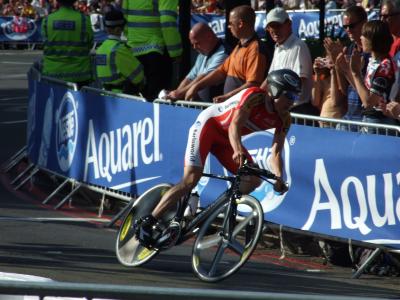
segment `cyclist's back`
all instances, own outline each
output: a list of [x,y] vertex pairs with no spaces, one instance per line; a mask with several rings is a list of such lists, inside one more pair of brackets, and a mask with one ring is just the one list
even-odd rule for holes
[[[290,126],[290,116],[289,112],[280,115],[275,111],[271,102],[265,98],[266,91],[256,87],[251,87],[240,92],[226,101],[212,106],[201,112],[189,131],[188,141],[185,158],[185,166],[197,166],[202,167],[209,152],[215,155],[218,159],[229,171],[234,172],[238,166],[232,160],[232,149],[225,146],[229,145],[229,141],[228,130],[233,118],[235,110],[245,109],[250,111],[250,116],[241,130],[241,136],[246,135],[258,131],[274,128],[279,132],[284,129],[286,133]],[[248,160],[251,161],[250,155],[246,153]]]

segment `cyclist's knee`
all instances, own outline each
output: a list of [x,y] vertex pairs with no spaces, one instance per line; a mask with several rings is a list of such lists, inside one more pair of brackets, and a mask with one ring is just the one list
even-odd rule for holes
[[180,183],[184,187],[189,191],[193,189],[196,186],[202,175],[202,169],[198,167],[186,167],[184,173],[184,175]]

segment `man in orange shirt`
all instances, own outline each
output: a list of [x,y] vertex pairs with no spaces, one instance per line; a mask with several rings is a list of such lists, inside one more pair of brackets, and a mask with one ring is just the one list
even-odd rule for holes
[[259,86],[265,78],[267,66],[267,60],[265,55],[266,51],[256,33],[254,29],[255,21],[255,11],[249,6],[243,5],[234,8],[230,13],[229,18],[229,28],[234,36],[239,39],[239,42],[230,55],[220,67],[207,75],[201,80],[192,86],[185,94],[185,100],[191,100],[196,95],[198,91],[206,87],[219,84],[225,81],[224,86],[224,94],[213,98],[213,102],[219,103],[224,101],[246,88],[253,86]]

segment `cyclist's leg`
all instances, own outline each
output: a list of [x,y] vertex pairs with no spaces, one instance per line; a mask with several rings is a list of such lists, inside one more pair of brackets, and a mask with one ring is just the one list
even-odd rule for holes
[[167,210],[175,205],[179,199],[186,195],[195,187],[202,176],[203,167],[193,166],[186,166],[184,169],[184,173],[183,177],[180,182],[167,191],[162,198],[159,203],[154,210],[152,214],[154,218],[159,219],[163,214]]
[[[166,210],[176,204],[179,200],[193,189],[201,178],[205,160],[212,144],[212,138],[215,126],[212,126],[212,121],[210,122],[206,121],[204,124],[196,122],[189,131],[189,135],[187,147],[186,149],[184,175],[180,182],[167,191],[158,204],[151,215],[145,216],[139,231],[139,240],[148,241],[150,244],[157,240],[163,227],[158,221]],[[208,138],[200,138],[205,136]]]

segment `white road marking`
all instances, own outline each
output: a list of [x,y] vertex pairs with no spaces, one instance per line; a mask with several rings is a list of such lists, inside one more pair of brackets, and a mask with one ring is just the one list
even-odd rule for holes
[[0,272],[0,278],[3,280],[23,281],[45,282],[49,282],[53,281],[52,279],[48,278],[31,275],[22,274],[14,273],[10,273]]
[[25,65],[32,65],[32,62],[25,62],[9,61],[0,61],[0,63],[5,64],[10,64]]
[[96,218],[50,218],[36,217],[38,218],[30,217],[25,218],[23,217],[0,217],[0,221],[15,221],[36,222],[57,222],[55,221],[64,222],[88,222],[92,221],[101,222],[108,222],[110,221],[106,219]]
[[25,123],[28,121],[26,120],[19,120],[15,121],[8,121],[0,122],[0,124],[7,124],[5,125],[14,124]]
[[0,79],[7,79],[22,78],[26,78],[27,76],[27,74],[25,73],[21,73],[23,74],[16,74],[12,75],[0,76]]
[[16,100],[23,99],[27,99],[27,96],[22,96],[18,97],[12,97],[4,98],[0,98],[0,101],[5,101]]

